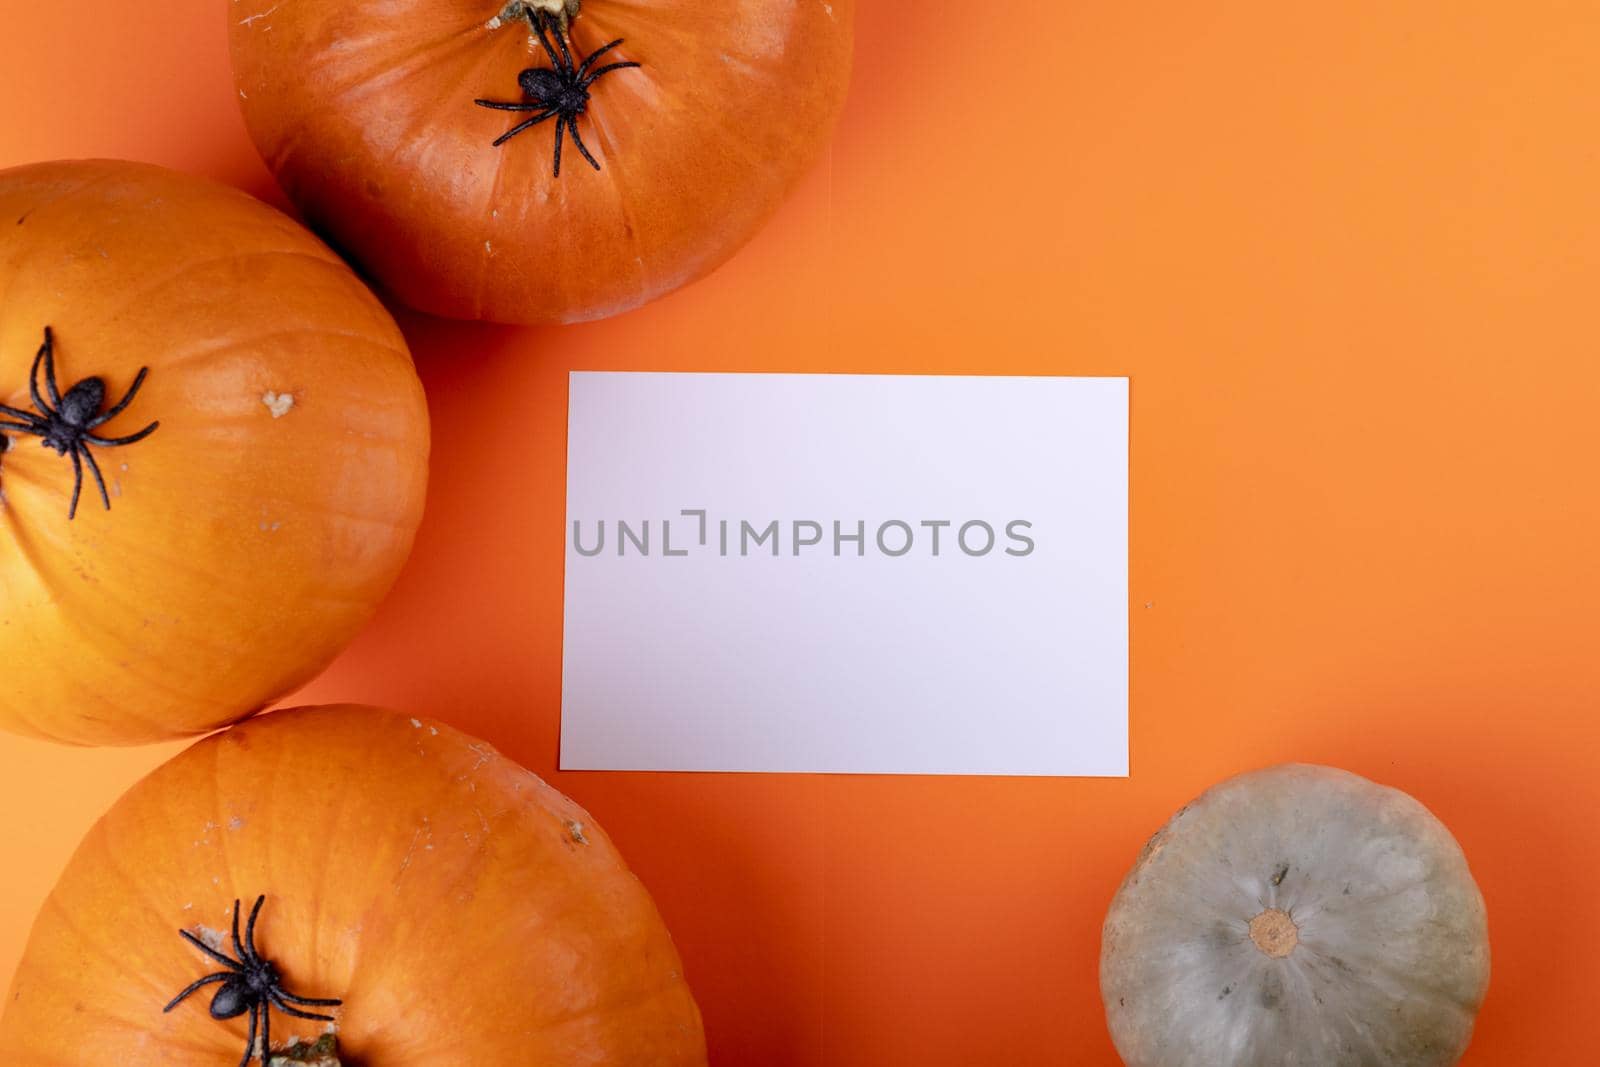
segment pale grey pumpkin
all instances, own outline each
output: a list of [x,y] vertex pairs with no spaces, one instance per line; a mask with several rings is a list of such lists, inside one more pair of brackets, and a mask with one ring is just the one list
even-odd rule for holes
[[1326,766],[1286,765],[1235,777],[1212,788],[1180,811],[1149,842],[1114,899],[1103,930],[1101,986],[1113,1040],[1127,1067],[1449,1067],[1463,1055],[1490,977],[1485,905],[1457,842],[1440,822],[1413,797]]

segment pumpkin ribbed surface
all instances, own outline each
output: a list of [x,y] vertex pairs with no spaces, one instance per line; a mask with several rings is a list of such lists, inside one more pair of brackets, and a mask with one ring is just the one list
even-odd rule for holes
[[[255,941],[297,995],[342,999],[335,1025],[343,1063],[375,1067],[538,1064],[542,1067],[700,1067],[705,1040],[677,953],[649,896],[586,811],[483,742],[438,723],[360,707],[323,707],[270,713],[199,742],[130,790],[96,826],[79,848],[35,923],[0,1023],[0,1062],[21,1067],[233,1067],[245,1046],[244,1020],[218,1021],[206,1012],[207,989],[164,1015],[166,1002],[196,978],[219,969],[178,936],[180,928],[224,945],[234,901],[267,896]],[[316,1040],[325,1026],[273,1014],[274,1045]]]
[[561,175],[554,174],[554,118],[497,146],[493,142],[531,114],[488,109],[474,101],[523,102],[520,72],[553,66],[529,19],[551,5],[485,0],[244,0],[228,3],[233,64],[247,126],[264,159],[311,223],[409,305],[435,314],[521,323],[593,319],[631,308],[706,274],[731,256],[766,221],[826,143],[846,96],[853,43],[854,0],[584,0],[569,26],[574,65],[619,39],[596,63],[637,62],[641,66],[608,73],[593,84],[576,128],[601,169],[593,170],[566,136]]
[[35,416],[32,383],[53,406],[35,362],[49,327],[59,388],[97,377],[104,382],[106,412],[149,369],[131,403],[94,433],[127,436],[159,423],[149,436],[121,447],[89,447],[107,483],[108,511],[88,470],[73,514],[74,458],[44,447],[40,436],[0,426],[0,590],[0,728],[83,744],[137,743],[204,731],[258,710],[314,677],[368,620],[408,556],[424,503],[430,437],[425,399],[403,337],[388,313],[338,257],[291,219],[238,191],[159,168],[123,162],[64,162],[0,171],[0,405]]
[[1489,979],[1489,952],[1484,904],[1461,850],[1446,828],[1419,803],[1405,794],[1333,768],[1291,765],[1243,775],[1216,786],[1176,814],[1151,840],[1118,892],[1104,925],[1100,982],[1113,1039],[1128,1067],[1448,1067],[1463,1055]]

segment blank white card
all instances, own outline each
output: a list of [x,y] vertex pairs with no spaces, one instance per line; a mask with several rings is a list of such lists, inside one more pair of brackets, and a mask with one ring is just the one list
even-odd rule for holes
[[1128,769],[1127,378],[1083,378],[635,373],[573,373],[570,390],[561,764],[564,769],[1122,776]]

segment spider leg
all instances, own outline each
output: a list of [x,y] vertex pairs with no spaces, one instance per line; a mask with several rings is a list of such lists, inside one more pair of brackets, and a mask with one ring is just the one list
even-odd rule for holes
[[212,948],[199,938],[185,930],[179,930],[180,935],[209,957],[221,963],[233,971],[243,971],[243,967],[240,963],[229,958],[225,955]]
[[642,67],[642,63],[631,61],[626,61],[609,64],[593,71],[583,78],[580,87],[586,89],[601,77],[610,72],[621,69]]
[[93,445],[104,447],[114,447],[131,444],[141,440],[153,433],[160,425],[159,421],[153,423],[137,433],[119,438],[103,438],[96,435],[84,433],[81,439]]
[[140,369],[133,384],[123,398],[110,409],[90,421],[87,427],[91,429],[107,422],[127,408],[141,388],[148,373],[148,367]]
[[103,477],[97,462],[87,446],[80,443],[75,454],[81,453],[95,479],[106,510],[110,510],[111,506]]
[[2,404],[0,404],[0,414],[15,418],[19,418],[29,422],[42,424],[46,421],[40,416],[36,414]]
[[291,1006],[284,999],[281,993],[275,990],[269,990],[267,995],[272,1002],[282,1012],[293,1017],[304,1019],[320,1021],[335,1021],[333,1016],[305,1012]]
[[342,1000],[334,999],[300,997],[283,990],[278,989],[278,996],[283,1000],[296,1004],[314,1006],[329,1006],[336,1007],[342,1005]]
[[550,42],[546,34],[543,12],[541,12],[532,19],[533,26],[538,38],[553,65],[558,71],[563,70],[560,59]]
[[[256,1039],[258,1020],[258,1014],[262,1009],[262,1005],[258,1002],[250,1007],[247,1041],[244,1054],[238,1067],[247,1067],[256,1050]],[[264,1055],[261,1063],[268,1063]]]
[[261,1061],[262,1067],[270,1067],[271,1053],[270,1030],[270,1008],[265,1002],[261,1002],[256,1005],[260,1013],[262,1034],[261,1055]]
[[241,941],[240,934],[240,913],[241,903],[237,898],[234,904],[231,930],[233,947],[236,955],[241,962],[248,964],[253,961],[253,956],[247,952]]
[[548,119],[558,113],[553,110],[547,110],[532,118],[518,124],[496,139],[492,144],[497,147],[516,135]]
[[47,325],[44,332],[45,338],[43,346],[45,351],[44,356],[45,377],[48,393],[54,405],[59,408],[62,399],[58,388],[54,358],[53,330]]
[[577,69],[576,74],[580,79],[586,74],[598,58],[623,43],[623,39],[619,38],[601,47],[588,55]]
[[53,409],[45,402],[40,390],[39,384],[41,367],[50,349],[50,335],[47,328],[45,344],[41,346],[36,355],[30,374],[29,386],[31,399],[41,414],[48,415],[53,414]]
[[243,957],[252,962],[258,959],[254,941],[254,933],[258,917],[265,901],[265,895],[259,895],[250,914],[246,929],[244,951],[247,955]]
[[29,424],[20,424],[5,422],[0,422],[0,429],[6,429],[40,436],[44,436],[49,432],[41,426]]
[[234,977],[233,972],[220,972],[203,977],[186,988],[162,1009],[164,1013],[170,1012],[184,1000],[198,990],[209,984],[228,980]]
[[570,119],[568,124],[573,142],[583,156],[596,171],[601,170],[600,166],[584,144],[579,135],[575,119]]
[[60,407],[61,397],[57,384],[53,353],[54,345],[52,328],[47,325],[44,329],[44,338],[40,351],[44,362],[45,378],[48,393],[54,405]]
[[539,111],[544,109],[548,106],[540,103],[513,103],[492,101],[483,99],[475,99],[475,104],[482,107],[505,111],[526,112]]
[[78,448],[74,446],[70,451],[75,474],[75,483],[69,507],[69,522],[75,518],[81,492],[83,477],[83,467]]
[[568,116],[563,114],[558,117],[555,132],[554,167],[553,172],[555,177],[559,177],[560,173],[564,130],[568,120]]
[[573,75],[575,71],[575,63],[567,41],[567,35],[557,28],[554,32],[555,40],[560,49],[563,59],[561,70],[566,75]]

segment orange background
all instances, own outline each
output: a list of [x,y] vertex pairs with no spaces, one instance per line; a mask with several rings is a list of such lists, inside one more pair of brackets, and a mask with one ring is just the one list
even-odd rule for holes
[[[1468,1065],[1593,1060],[1592,1009],[1600,984],[1600,782],[1596,781],[1600,560],[1600,7],[1556,2],[1313,5],[1018,1],[1002,5],[865,0],[853,94],[833,149],[766,233],[713,278],[639,312],[588,327],[516,330],[402,317],[432,401],[436,441],[431,507],[411,567],[373,626],[303,700],[360,699],[438,715],[486,737],[592,809],[654,892],[683,950],[719,1065],[1115,1065],[1095,986],[1100,917],[1142,840],[1176,807],[1217,777],[1286,758],[1336,763],[1412,791],[1454,828],[1490,904],[1496,974]],[[565,387],[568,370],[603,368],[1132,375],[1132,779],[1112,781],[557,773]],[[234,108],[220,0],[53,4],[6,0],[0,165],[84,154],[150,160],[230,180],[277,201]],[[83,829],[130,781],[177,748],[78,752],[0,738],[0,982],[7,981],[33,913]]]

